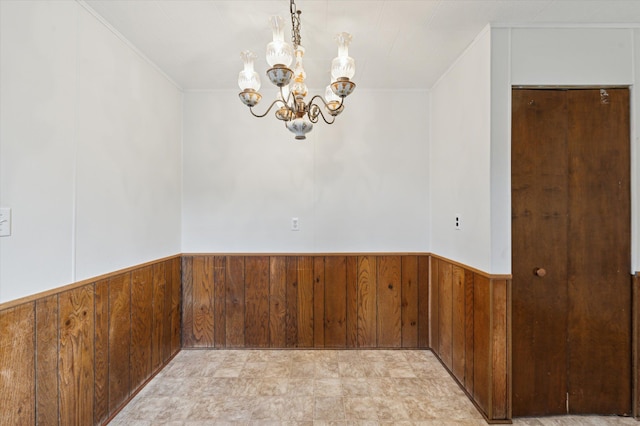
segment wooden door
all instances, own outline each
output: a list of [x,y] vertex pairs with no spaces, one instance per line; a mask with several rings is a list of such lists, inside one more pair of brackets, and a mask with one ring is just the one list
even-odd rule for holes
[[[561,414],[566,412],[567,378],[566,374],[567,286],[567,270],[566,259],[567,245],[568,173],[566,99],[553,91],[516,90],[513,94],[512,155],[512,289],[513,415]],[[547,274],[542,278],[534,274],[534,268],[544,268]]]
[[628,89],[534,90],[513,90],[512,115],[512,257],[513,285],[512,326],[513,416],[563,414],[568,413],[629,414],[631,406],[630,180],[629,95]]

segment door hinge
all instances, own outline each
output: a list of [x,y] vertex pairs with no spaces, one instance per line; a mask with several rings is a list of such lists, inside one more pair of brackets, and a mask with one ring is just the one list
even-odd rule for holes
[[567,392],[566,395],[566,413],[569,414],[569,392]]

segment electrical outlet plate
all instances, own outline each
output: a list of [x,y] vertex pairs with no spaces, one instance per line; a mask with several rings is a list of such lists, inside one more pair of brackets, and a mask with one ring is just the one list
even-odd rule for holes
[[462,229],[462,225],[461,214],[460,216],[459,214],[455,216],[455,230],[460,230]]
[[299,231],[299,220],[297,217],[293,217],[291,220],[291,230],[294,231]]
[[0,237],[7,236],[11,235],[11,208],[0,208]]

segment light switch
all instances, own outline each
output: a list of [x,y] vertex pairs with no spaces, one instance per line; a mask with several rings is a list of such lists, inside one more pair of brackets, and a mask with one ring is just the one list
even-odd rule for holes
[[9,236],[11,235],[11,208],[0,208],[0,237]]

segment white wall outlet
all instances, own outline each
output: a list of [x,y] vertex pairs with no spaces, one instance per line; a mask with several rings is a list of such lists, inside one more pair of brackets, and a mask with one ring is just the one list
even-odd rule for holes
[[7,236],[11,235],[11,208],[0,208],[0,237]]
[[294,231],[299,231],[300,229],[299,224],[299,220],[297,217],[293,217],[291,220],[291,230]]
[[455,230],[462,230],[462,224],[461,215],[457,214],[459,215],[455,215]]

